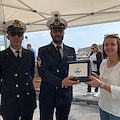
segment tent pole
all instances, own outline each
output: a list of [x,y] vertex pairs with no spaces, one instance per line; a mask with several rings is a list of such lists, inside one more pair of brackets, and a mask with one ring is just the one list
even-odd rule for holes
[[7,47],[7,38],[5,33],[4,35],[4,40],[5,50]]

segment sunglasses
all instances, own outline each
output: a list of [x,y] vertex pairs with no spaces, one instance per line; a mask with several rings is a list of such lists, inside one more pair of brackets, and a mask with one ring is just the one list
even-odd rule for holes
[[104,34],[104,39],[110,36],[116,37],[119,38],[119,35],[117,34],[106,34],[105,36]]
[[17,34],[18,37],[22,37],[23,36],[23,32],[10,32],[9,34],[13,37],[15,37]]
[[93,49],[94,51],[94,48],[90,48]]

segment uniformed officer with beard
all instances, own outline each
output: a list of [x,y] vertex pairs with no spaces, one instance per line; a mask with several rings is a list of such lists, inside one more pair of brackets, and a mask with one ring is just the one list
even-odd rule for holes
[[40,120],[53,120],[54,107],[57,110],[55,111],[57,120],[68,120],[68,116],[70,111],[71,103],[73,97],[72,96],[72,85],[80,83],[79,82],[69,80],[74,77],[73,76],[67,77],[67,61],[71,61],[76,60],[76,57],[74,48],[67,46],[63,43],[64,33],[64,31],[67,27],[67,23],[64,19],[56,17],[55,17],[47,21],[47,26],[50,30],[50,33],[53,41],[48,45],[39,48],[38,53],[38,68],[39,74],[42,79],[41,85],[40,88],[40,94],[39,98],[40,108]]

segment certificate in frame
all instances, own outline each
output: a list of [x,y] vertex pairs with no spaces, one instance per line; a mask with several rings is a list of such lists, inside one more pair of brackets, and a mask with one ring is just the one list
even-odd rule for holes
[[88,77],[90,76],[92,71],[91,70],[90,61],[88,60],[81,60],[77,61],[69,61],[68,64],[68,76],[74,76],[73,80],[72,78],[73,81],[86,82],[92,80]]

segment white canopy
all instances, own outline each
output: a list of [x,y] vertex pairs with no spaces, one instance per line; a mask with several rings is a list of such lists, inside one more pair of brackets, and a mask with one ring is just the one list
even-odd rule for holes
[[101,23],[113,22],[118,21],[120,20],[120,0],[58,0],[60,1],[56,0],[0,0],[0,34],[4,34],[3,27],[3,26],[5,22],[10,20],[17,19],[23,21],[27,26],[27,32],[34,31],[40,31],[47,30],[46,23],[48,19],[56,14],[65,19],[68,23],[68,27],[82,26],[87,25]]

